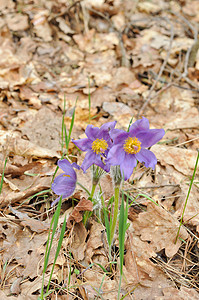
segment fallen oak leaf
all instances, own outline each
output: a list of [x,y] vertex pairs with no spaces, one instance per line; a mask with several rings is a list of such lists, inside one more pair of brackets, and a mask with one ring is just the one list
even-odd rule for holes
[[2,150],[5,149],[11,154],[13,154],[25,157],[44,158],[53,158],[55,157],[59,158],[60,156],[56,151],[41,147],[29,141],[22,138],[21,139],[21,135],[17,132],[11,131],[6,131],[0,130],[0,151],[4,151]]
[[67,226],[68,228],[72,228],[72,221],[76,221],[74,222],[78,223],[82,221],[82,216],[81,212],[86,211],[93,211],[93,203],[89,200],[88,200],[83,197],[82,198],[75,208],[74,209],[72,213],[69,217],[67,221]]
[[28,227],[34,232],[40,233],[48,230],[49,228],[49,224],[47,224],[39,220],[31,218],[25,213],[19,211],[14,209],[13,207],[9,206],[9,208],[13,214],[19,218],[20,221],[21,219],[21,225],[25,227]]
[[133,221],[133,226],[136,234],[140,235],[141,240],[150,242],[150,246],[153,251],[157,253],[164,249],[165,249],[165,253],[167,257],[172,257],[176,254],[179,249],[181,245],[181,240],[187,240],[189,235],[185,228],[181,226],[179,237],[176,243],[175,242],[176,237],[179,225],[180,224],[177,219],[163,208],[154,204],[154,203],[150,202],[147,206],[147,211],[139,214],[137,219]]

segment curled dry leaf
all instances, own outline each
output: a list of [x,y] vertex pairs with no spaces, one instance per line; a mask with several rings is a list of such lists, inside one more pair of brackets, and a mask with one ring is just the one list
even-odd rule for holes
[[180,223],[169,213],[161,207],[154,204],[150,202],[147,207],[147,212],[140,213],[138,217],[134,222],[133,225],[137,233],[141,235],[141,241],[149,241],[152,248],[156,253],[164,249],[167,256],[171,257],[176,254],[181,245],[181,242],[179,238],[185,240],[188,238],[188,234],[186,230],[182,227],[181,227],[178,240],[175,245],[175,241],[177,233]]
[[10,204],[16,203],[17,201],[21,201],[36,194],[36,193],[44,191],[44,195],[46,193],[45,190],[49,189],[51,185],[51,178],[49,177],[43,177],[37,176],[33,182],[32,186],[27,189],[18,192],[14,191],[10,192],[11,191],[4,188],[1,193],[0,198],[1,207]]
[[71,222],[74,221],[77,223],[81,222],[82,220],[82,216],[81,212],[86,211],[92,211],[93,209],[93,205],[91,201],[86,199],[83,197],[74,209],[72,213],[68,219],[67,222],[67,226],[68,228],[72,228],[72,226]]
[[16,210],[10,206],[9,207],[12,213],[18,217],[21,221],[21,225],[25,227],[29,227],[33,232],[42,233],[40,232],[47,231],[49,228],[49,224],[47,224],[39,220],[31,218],[25,213],[19,212],[21,211]]
[[11,154],[13,154],[20,155],[26,157],[32,157],[47,158],[60,157],[58,153],[55,151],[35,145],[37,144],[32,143],[27,140],[22,139],[19,133],[15,131],[6,131],[0,130],[0,151],[4,151],[2,150],[5,149]]

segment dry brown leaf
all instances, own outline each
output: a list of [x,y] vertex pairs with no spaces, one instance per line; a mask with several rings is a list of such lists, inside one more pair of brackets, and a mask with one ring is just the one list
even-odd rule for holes
[[154,145],[151,149],[154,153],[161,164],[165,166],[169,164],[170,165],[174,167],[178,172],[180,172],[185,175],[192,175],[194,169],[197,156],[197,151],[196,151],[189,149],[180,148],[168,146],[158,145]]
[[[89,238],[87,243],[85,259],[87,264],[89,264],[95,260],[93,257],[93,256],[97,255],[97,262],[104,266],[105,267],[108,262],[108,260],[105,254],[102,240],[103,240],[102,234],[104,230],[104,228],[101,224],[94,221],[92,221],[92,225],[89,234]],[[104,239],[106,234],[104,231]]]
[[164,298],[160,297],[156,299],[158,300],[163,300],[161,299],[168,300],[198,300],[199,298],[199,293],[193,288],[189,288],[181,286],[180,290],[179,290],[175,288],[171,288],[171,287],[163,289]]
[[117,35],[115,32],[111,32],[107,34],[103,33],[104,34],[98,33],[96,33],[94,29],[91,29],[86,35],[82,36],[82,34],[74,35],[73,38],[78,45],[80,50],[83,51],[85,51],[89,53],[93,53],[101,51],[103,51],[114,48],[114,46],[119,44],[119,40]]
[[[0,291],[0,298],[3,300],[16,300],[16,296],[10,296],[9,291],[7,294],[2,291]],[[17,298],[17,300],[27,300],[27,295],[18,295]],[[28,295],[28,299],[31,300],[37,300],[38,298],[38,296],[36,295]]]
[[[199,232],[199,206],[198,187],[193,184],[190,192],[185,211],[183,219],[183,222],[190,224],[193,226],[197,226],[196,227],[197,232]],[[182,191],[182,195],[176,204],[176,210],[175,214],[176,218],[178,218],[182,216],[183,211],[186,198],[188,194],[189,186],[189,181],[188,184],[185,184],[181,183],[180,186]],[[194,179],[197,181],[197,178]]]
[[0,198],[0,202],[2,207],[8,205],[8,204],[12,204],[18,201],[22,202],[21,201],[28,198],[29,197],[36,194],[36,193],[41,192],[51,187],[51,178],[49,177],[42,177],[38,176],[32,183],[31,187],[28,188],[23,191],[17,192],[8,190],[3,188]]
[[79,223],[75,224],[72,237],[72,241],[70,249],[71,253],[72,252],[74,259],[78,260],[76,261],[81,261],[84,259],[85,255],[85,251],[87,246],[85,240],[86,242],[86,240],[88,233],[83,223]]
[[16,210],[10,206],[9,207],[9,208],[13,214],[17,216],[21,221],[21,225],[25,227],[27,226],[28,227],[34,232],[40,233],[49,229],[49,224],[43,222],[39,220],[31,218],[25,213],[23,213],[18,210]]
[[61,149],[60,143],[61,137],[61,130],[62,118],[55,113],[53,111],[46,107],[42,107],[35,116],[30,119],[30,120],[26,122],[21,130],[23,134],[24,135],[28,137],[29,141],[43,148],[50,149],[56,151],[60,151]]
[[19,295],[21,291],[20,286],[20,284],[23,278],[21,277],[18,278],[13,282],[11,287],[10,289],[11,293],[15,295]]
[[143,212],[139,214],[137,219],[133,222],[133,226],[135,229],[137,234],[141,234],[140,235],[141,240],[145,241],[149,241],[151,247],[156,253],[164,249],[167,256],[171,257],[176,254],[181,245],[181,242],[179,238],[185,240],[188,238],[188,234],[186,230],[182,227],[181,227],[178,239],[175,245],[175,241],[177,233],[180,223],[169,213],[164,209],[159,206],[155,205],[154,203],[150,202],[147,206],[147,212]]
[[15,154],[20,155],[26,157],[30,157],[51,158],[56,157],[60,158],[60,155],[55,151],[42,147],[37,146],[37,145],[26,140],[22,139],[19,133],[15,131],[2,131],[1,129],[0,134],[0,151],[4,151],[2,150],[5,149],[11,154]]
[[[116,282],[117,281],[112,280],[107,276],[106,275],[104,279],[104,274],[97,272],[95,271],[97,270],[91,270],[89,269],[84,272],[84,277],[86,280],[86,286],[90,285],[90,286],[96,288],[94,289],[99,290],[100,285],[101,286],[101,290],[103,295],[103,299],[106,300],[116,300],[117,298],[118,286]],[[87,288],[87,291],[89,295],[94,296],[92,289]],[[95,298],[90,298],[93,299]],[[103,285],[102,283],[103,281]]]
[[69,217],[67,221],[67,226],[68,228],[72,228],[72,224],[74,220],[75,223],[78,223],[82,221],[82,216],[81,212],[88,211],[92,211],[93,209],[93,205],[91,201],[86,199],[83,197],[80,201],[75,207],[72,213]]
[[17,31],[24,31],[28,29],[29,28],[28,17],[29,16],[25,15],[18,13],[19,14],[13,13],[15,14],[7,14],[6,17],[6,21],[10,30]]

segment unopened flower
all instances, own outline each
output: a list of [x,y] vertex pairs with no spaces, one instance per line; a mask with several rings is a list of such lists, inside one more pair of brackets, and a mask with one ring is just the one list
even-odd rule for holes
[[56,204],[59,200],[62,195],[62,198],[67,198],[73,194],[75,189],[76,185],[77,178],[76,173],[73,168],[73,167],[77,168],[79,167],[75,164],[70,164],[70,162],[68,160],[64,159],[58,161],[58,165],[64,172],[64,173],[57,176],[54,180],[51,187],[54,193],[60,196],[50,205],[52,206]]
[[105,163],[104,161],[113,143],[110,137],[110,131],[115,127],[116,123],[116,121],[114,122],[109,122],[101,126],[101,128],[95,127],[91,125],[87,125],[85,132],[87,136],[88,137],[83,139],[77,140],[72,140],[72,141],[80,150],[85,151],[87,152],[84,160],[81,167],[84,172],[92,165],[94,164],[100,167],[106,171],[108,173],[110,169],[110,165]]
[[116,129],[112,130],[110,134],[114,144],[110,150],[106,161],[112,165],[119,165],[121,170],[122,175],[124,176],[124,180],[126,180],[130,177],[133,172],[133,170],[136,165],[138,161],[145,164],[146,167],[150,167],[154,169],[157,162],[155,155],[151,151],[145,148],[150,147],[156,143],[164,136],[165,132],[163,129],[149,129],[149,123],[148,119],[143,117],[142,119],[138,120],[130,126],[129,132],[124,132],[126,131]]

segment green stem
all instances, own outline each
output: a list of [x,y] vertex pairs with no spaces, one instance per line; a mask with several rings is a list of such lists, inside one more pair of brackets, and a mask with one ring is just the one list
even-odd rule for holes
[[113,241],[114,236],[116,228],[117,221],[119,208],[119,199],[120,187],[118,186],[115,187],[114,204],[114,210],[112,223],[110,235],[110,248],[111,248]]
[[122,277],[122,273],[120,273],[120,278],[119,283],[118,294],[117,299],[120,300],[120,293],[121,289]]
[[[86,211],[84,215],[84,225],[86,226],[88,219],[90,216],[90,212],[88,211]],[[97,185],[95,183],[94,185],[93,183],[92,188],[90,195],[91,200],[93,203],[92,199]]]
[[92,187],[91,194],[90,192],[90,196],[92,199],[97,185],[98,184],[93,184]]

